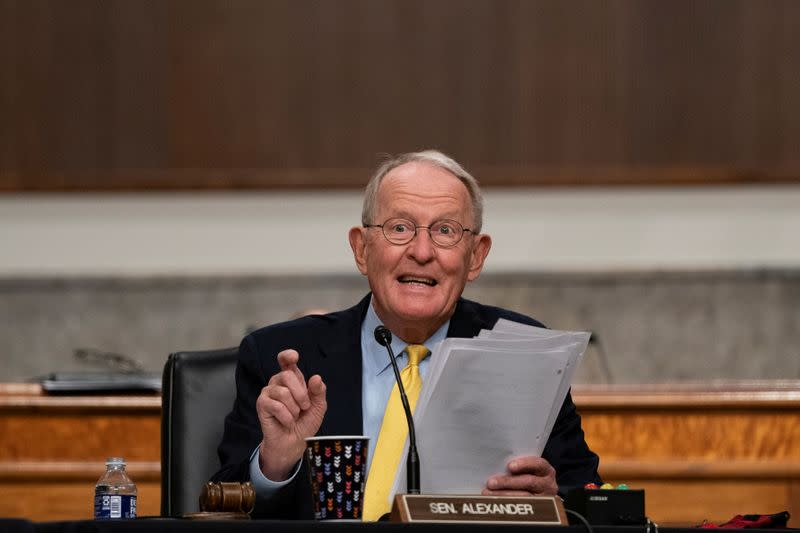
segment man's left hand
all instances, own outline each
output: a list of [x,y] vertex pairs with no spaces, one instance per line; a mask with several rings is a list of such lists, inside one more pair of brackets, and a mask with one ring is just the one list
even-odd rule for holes
[[486,487],[482,490],[482,495],[509,496],[522,496],[539,495],[552,496],[557,494],[558,487],[555,478],[555,470],[544,458],[533,456],[525,456],[512,459],[507,466],[507,473],[494,475],[487,480]]

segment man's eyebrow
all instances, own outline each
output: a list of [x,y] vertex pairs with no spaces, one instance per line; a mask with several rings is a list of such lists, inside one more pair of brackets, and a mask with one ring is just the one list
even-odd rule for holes
[[[458,221],[460,213],[448,212],[447,213],[438,215],[431,219],[431,223],[442,220],[453,220]],[[386,217],[386,220],[393,218],[401,218],[409,220],[418,223],[417,218],[413,216],[409,213],[405,211],[398,211]]]

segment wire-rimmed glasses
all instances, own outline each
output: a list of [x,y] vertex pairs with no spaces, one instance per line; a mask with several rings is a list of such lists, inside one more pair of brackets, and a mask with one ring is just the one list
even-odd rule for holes
[[416,236],[418,228],[427,230],[434,244],[443,248],[449,248],[458,244],[466,232],[472,232],[470,228],[465,228],[457,221],[446,219],[436,221],[428,226],[418,225],[408,219],[400,218],[390,218],[382,224],[363,224],[364,228],[381,228],[384,237],[391,243],[397,245],[403,245],[409,243]]

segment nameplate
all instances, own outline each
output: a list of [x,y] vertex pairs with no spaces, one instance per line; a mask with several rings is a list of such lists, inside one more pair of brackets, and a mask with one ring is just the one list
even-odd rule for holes
[[504,524],[539,525],[569,525],[561,498],[540,496],[516,497],[493,496],[443,495],[420,495],[402,494],[395,497],[391,518],[393,522]]

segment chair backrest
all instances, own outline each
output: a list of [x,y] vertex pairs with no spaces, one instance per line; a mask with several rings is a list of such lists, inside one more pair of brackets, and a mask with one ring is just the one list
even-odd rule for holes
[[164,367],[162,393],[161,446],[161,516],[178,516],[187,513],[199,511],[199,496],[203,486],[219,467],[217,449],[222,437],[224,418],[232,408],[235,396],[235,370],[238,348],[216,350],[172,353]]

